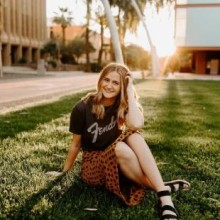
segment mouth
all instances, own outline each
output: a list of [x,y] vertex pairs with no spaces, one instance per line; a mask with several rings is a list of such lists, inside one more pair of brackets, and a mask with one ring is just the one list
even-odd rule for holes
[[115,91],[108,90],[104,90],[105,93],[113,93]]

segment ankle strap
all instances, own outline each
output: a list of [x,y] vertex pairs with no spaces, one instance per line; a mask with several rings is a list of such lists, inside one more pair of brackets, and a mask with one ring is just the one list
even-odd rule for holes
[[171,195],[169,191],[167,190],[163,190],[165,191],[161,191],[157,192],[158,197],[169,196]]

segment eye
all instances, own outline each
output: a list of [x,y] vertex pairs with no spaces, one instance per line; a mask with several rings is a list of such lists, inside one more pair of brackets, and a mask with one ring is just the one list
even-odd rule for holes
[[115,81],[113,81],[114,86],[115,85],[119,85],[119,82]]
[[109,82],[109,79],[108,78],[104,78],[103,81],[108,82]]

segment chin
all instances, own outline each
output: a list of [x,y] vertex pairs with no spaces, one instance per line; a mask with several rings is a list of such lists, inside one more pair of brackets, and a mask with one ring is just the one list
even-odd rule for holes
[[108,99],[114,99],[116,97],[114,96],[110,96],[106,95],[108,96],[104,95],[103,94],[103,98]]
[[103,92],[103,97],[105,98],[109,98],[109,99],[117,97],[116,96],[116,95]]

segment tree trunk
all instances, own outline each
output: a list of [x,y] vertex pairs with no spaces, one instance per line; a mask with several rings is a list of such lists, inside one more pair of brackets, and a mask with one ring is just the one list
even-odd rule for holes
[[104,23],[103,25],[104,21],[103,23],[103,17],[100,17],[100,32],[101,42],[101,46],[99,51],[98,62],[99,66],[101,66],[102,62],[102,55],[103,51],[104,37]]
[[119,36],[120,44],[121,49],[123,58],[125,58],[125,49],[124,38],[125,36],[123,32],[123,28],[121,22],[120,16],[121,12],[120,8],[119,7],[119,12],[117,18],[118,25],[117,23],[118,28],[118,32]]
[[112,41],[113,46],[115,55],[116,62],[121,63],[123,64],[124,62],[122,54],[122,52],[120,44],[119,36],[117,30],[115,21],[111,12],[110,5],[108,0],[101,0],[105,9],[106,14],[108,23],[109,25]]
[[148,30],[146,23],[144,20],[144,19],[140,10],[135,0],[131,0],[131,3],[138,15],[143,24],[144,27],[147,35],[148,41],[150,45],[151,50],[152,64],[152,73],[155,78],[159,73],[159,62],[155,46],[154,45],[152,42],[151,37]]
[[85,1],[87,2],[87,13],[86,20],[87,18],[86,31],[86,36],[85,40],[86,50],[86,67],[85,71],[88,72],[90,71],[90,63],[89,48],[89,32],[90,16],[90,5],[89,0]]
[[65,46],[66,36],[65,35],[65,31],[66,27],[64,26],[62,26],[62,33],[63,37],[62,42],[63,40],[62,44],[63,42],[63,46]]

